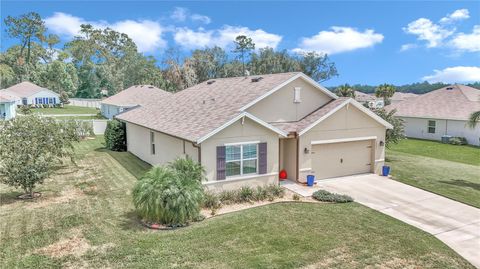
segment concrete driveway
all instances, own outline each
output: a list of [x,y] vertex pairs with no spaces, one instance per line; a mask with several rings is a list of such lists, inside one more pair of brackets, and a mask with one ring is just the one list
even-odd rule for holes
[[366,174],[319,181],[315,187],[307,187],[296,184],[286,184],[285,187],[304,196],[310,196],[315,190],[324,189],[332,192],[351,195],[357,202],[419,228],[435,236],[449,246],[475,266],[480,269],[480,209],[475,208],[452,200],[393,180],[373,174]]

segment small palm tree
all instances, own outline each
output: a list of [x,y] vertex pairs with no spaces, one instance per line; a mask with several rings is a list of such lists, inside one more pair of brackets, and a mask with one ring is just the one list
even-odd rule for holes
[[477,111],[470,114],[468,124],[472,129],[476,127],[476,126],[480,120],[480,111]]
[[205,171],[204,167],[200,164],[192,160],[193,159],[187,156],[186,158],[178,158],[169,164],[169,167],[175,170],[182,178],[186,178],[194,180],[201,182],[206,179],[205,178]]
[[376,90],[375,93],[376,97],[380,97],[383,98],[385,106],[390,104],[390,99],[394,94],[396,90],[394,85],[388,84],[384,83],[386,84],[379,85]]
[[336,88],[335,92],[338,96],[343,97],[348,97],[355,98],[355,92],[353,88],[348,84],[344,84]]

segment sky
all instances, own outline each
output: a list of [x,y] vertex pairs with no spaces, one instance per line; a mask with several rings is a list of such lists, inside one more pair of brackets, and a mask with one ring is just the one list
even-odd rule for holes
[[[166,49],[175,47],[187,54],[193,49],[217,45],[231,52],[233,39],[240,33],[251,37],[258,48],[269,46],[279,50],[285,49],[292,53],[300,53],[311,51],[328,54],[337,67],[339,76],[324,82],[324,86],[333,86],[346,83],[376,85],[383,83],[391,83],[397,85],[424,81],[454,83],[466,83],[480,80],[480,1],[329,1],[202,1],[23,1],[1,0],[1,21],[7,16],[15,16],[32,11],[39,13],[44,20],[49,32],[59,35],[64,43],[78,33],[80,24],[88,23],[101,28],[108,27],[127,34],[134,40],[142,53],[161,59]],[[1,46],[2,51],[18,41],[8,37],[2,23]]]

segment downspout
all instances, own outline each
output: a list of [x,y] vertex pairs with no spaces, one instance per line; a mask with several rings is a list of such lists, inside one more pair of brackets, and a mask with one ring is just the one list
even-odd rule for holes
[[299,153],[300,150],[299,145],[299,137],[297,132],[294,133],[294,137],[296,140],[296,171],[296,176],[295,181],[299,183],[300,183],[299,178]]
[[197,144],[194,142],[192,142],[192,146],[195,148],[197,148],[198,158],[197,156],[198,160],[198,163],[201,164],[201,146]]

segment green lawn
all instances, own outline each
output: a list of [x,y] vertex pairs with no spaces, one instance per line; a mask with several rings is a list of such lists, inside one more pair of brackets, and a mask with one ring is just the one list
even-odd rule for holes
[[130,190],[137,179],[150,167],[128,153],[113,153],[102,148],[102,138],[83,142],[77,147],[78,167],[69,165],[59,170],[57,175],[47,181],[39,189],[44,195],[36,201],[19,201],[13,198],[19,192],[0,184],[1,205],[0,216],[0,268],[57,268],[64,267],[79,268],[290,268],[363,268],[368,267],[385,268],[473,268],[470,264],[436,238],[420,230],[356,203],[336,204],[282,203],[246,210],[212,218],[175,231],[152,231],[140,226],[133,210]]
[[97,114],[99,110],[95,108],[87,107],[82,107],[66,105],[62,108],[32,108],[33,113],[39,113],[48,115],[61,114]]
[[480,208],[480,148],[465,146],[457,146],[428,141],[408,139],[404,141],[388,150],[387,151],[387,164],[391,166],[391,174],[394,179],[447,197],[470,205]]
[[392,145],[391,150],[394,151],[401,152],[428,157],[462,163],[476,165],[480,165],[480,147],[468,146],[459,146],[441,143],[436,141],[432,141],[412,139],[406,139],[395,145]]

